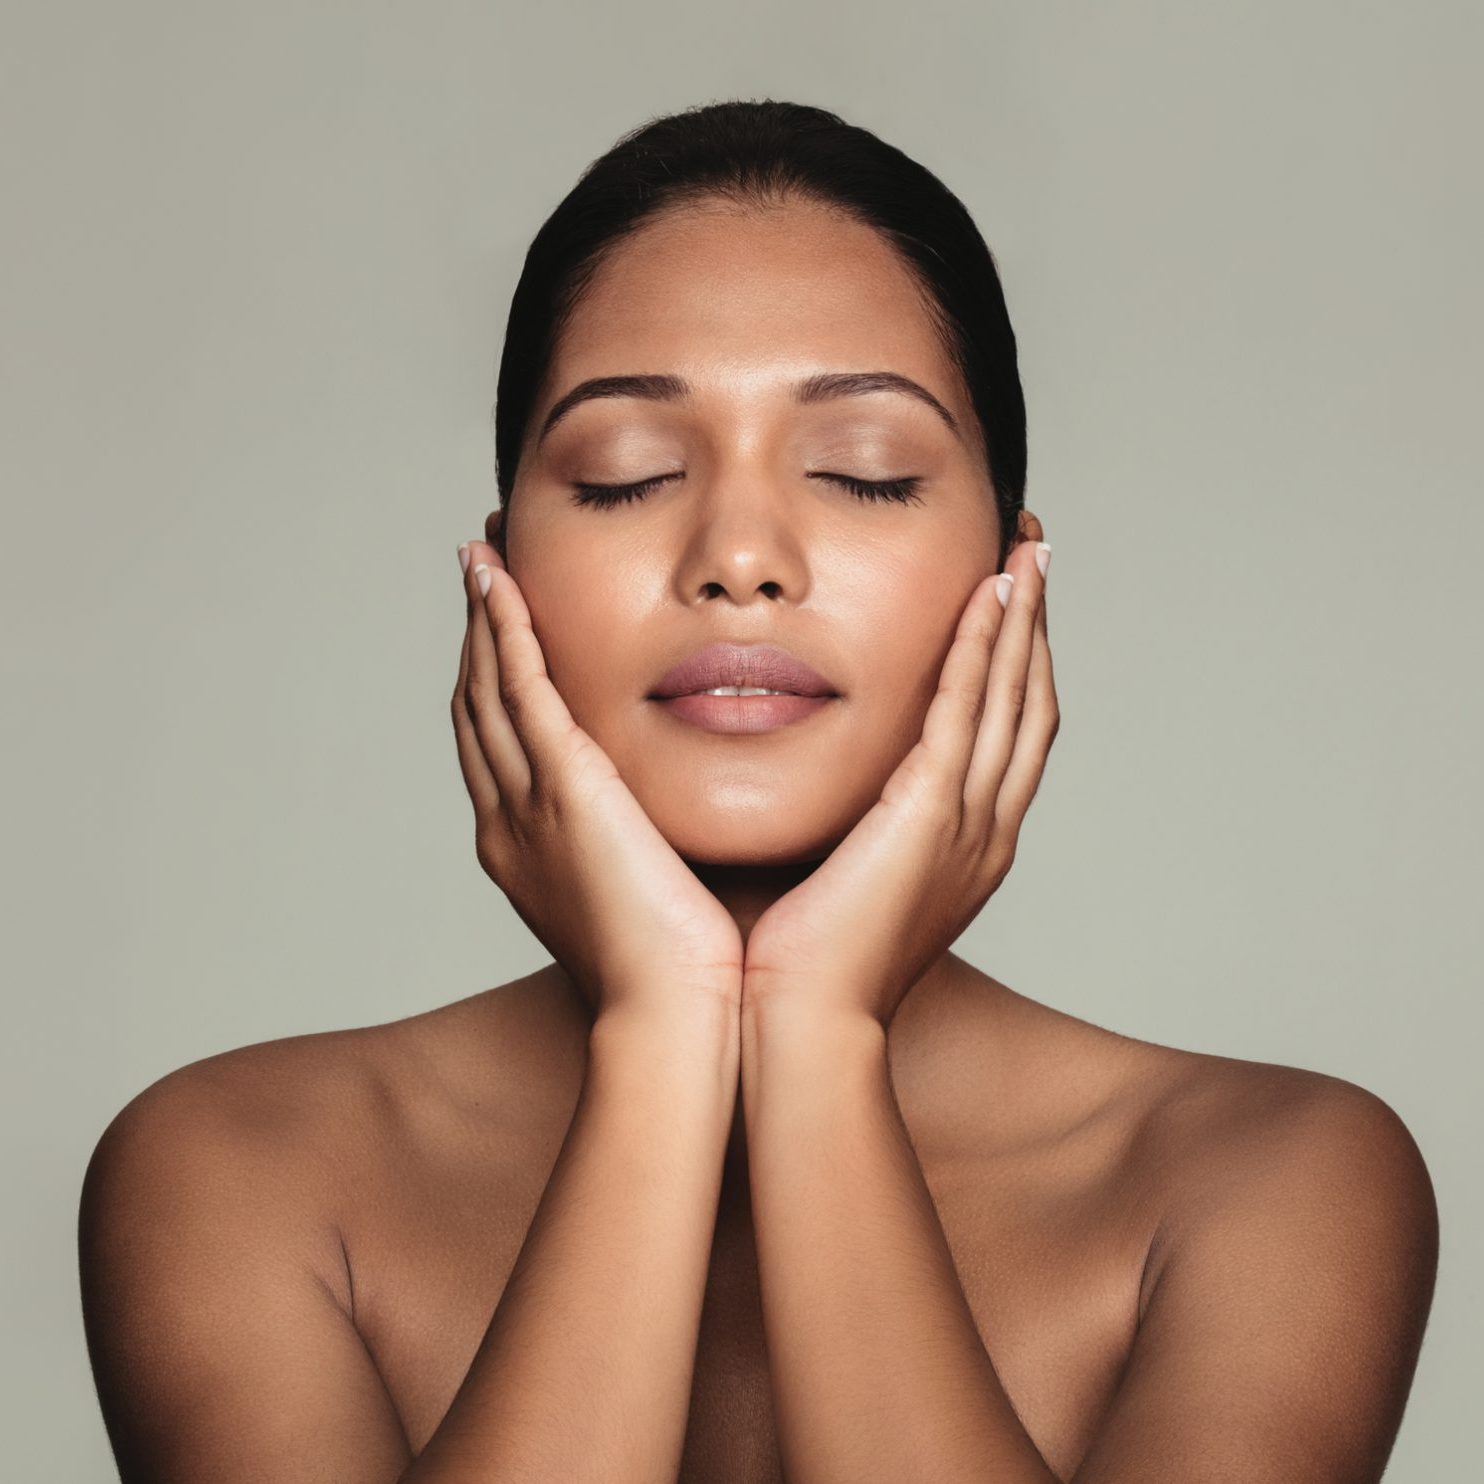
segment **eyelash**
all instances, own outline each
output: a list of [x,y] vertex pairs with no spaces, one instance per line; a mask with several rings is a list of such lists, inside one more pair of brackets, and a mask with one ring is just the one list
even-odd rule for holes
[[[829,473],[811,473],[806,477],[826,479],[844,486],[864,501],[890,501],[902,503],[921,503],[916,492],[922,481],[920,476],[909,476],[887,481],[867,481],[852,476]],[[640,499],[654,487],[675,476],[663,475],[629,484],[612,485],[576,483],[574,501],[577,505],[607,508]]]

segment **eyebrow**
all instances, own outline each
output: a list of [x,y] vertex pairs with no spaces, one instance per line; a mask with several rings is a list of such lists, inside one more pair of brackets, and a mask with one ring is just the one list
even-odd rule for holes
[[[800,404],[812,404],[836,398],[887,391],[908,395],[932,408],[958,438],[963,436],[954,415],[926,388],[907,377],[888,371],[823,373],[810,376],[794,383],[794,400]],[[665,374],[601,376],[579,383],[554,404],[544,421],[537,442],[538,446],[563,417],[581,403],[601,398],[632,397],[661,402],[682,401],[693,391],[689,382],[677,376]]]

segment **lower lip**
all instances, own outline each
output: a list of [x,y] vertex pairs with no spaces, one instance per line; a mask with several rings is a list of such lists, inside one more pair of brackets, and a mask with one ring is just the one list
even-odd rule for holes
[[839,698],[835,696],[768,695],[730,696],[696,693],[657,700],[657,704],[677,718],[708,731],[728,733],[753,733],[771,730],[801,720],[818,712]]

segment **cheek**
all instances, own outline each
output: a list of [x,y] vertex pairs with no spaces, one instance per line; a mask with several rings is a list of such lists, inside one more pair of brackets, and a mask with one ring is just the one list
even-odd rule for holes
[[880,633],[877,651],[878,661],[867,672],[862,690],[863,714],[870,717],[871,739],[862,738],[882,784],[896,765],[919,740],[926,713],[936,693],[955,620],[945,616],[923,591],[919,593],[917,609]]
[[941,670],[967,598],[982,574],[945,563],[939,549],[918,557],[904,556],[890,566],[853,579],[839,606],[849,614],[847,664],[862,699],[870,702],[872,709],[893,708],[893,732],[917,734],[938,684]]
[[642,687],[643,677],[634,674],[638,647],[627,637],[640,633],[638,584],[624,582],[612,569],[574,571],[569,564],[522,575],[521,583],[548,673],[579,726],[595,734],[602,729],[602,718],[619,701],[635,699],[628,693]]
[[979,564],[969,559],[946,563],[940,555],[895,572],[877,595],[860,594],[857,607],[861,619],[852,648],[854,671],[860,678],[862,709],[859,762],[877,793],[903,758],[920,740],[926,715],[938,691],[942,671],[971,592],[993,568],[993,554],[985,554]]

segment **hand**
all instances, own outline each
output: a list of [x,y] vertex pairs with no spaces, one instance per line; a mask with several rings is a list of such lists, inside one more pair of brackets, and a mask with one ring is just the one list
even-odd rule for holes
[[[684,1014],[701,1000],[717,1002],[735,1018],[741,995],[742,939],[735,920],[658,831],[600,746],[576,724],[549,676],[524,597],[492,544],[470,541],[465,583],[469,619],[451,707],[460,763],[475,812],[476,851],[480,864],[601,1015],[617,1008]],[[488,576],[488,594],[480,592],[480,576]]]
[[977,585],[963,611],[918,742],[889,779],[879,800],[813,874],[762,912],[747,939],[744,964],[742,1013],[785,995],[825,1007],[868,1013],[886,1027],[911,986],[948,949],[1007,875],[1014,858],[1021,823],[1035,793],[1060,722],[1046,630],[1044,582],[1031,541],[1014,546],[1004,568],[1014,580],[1007,608],[1000,608],[993,576]]

